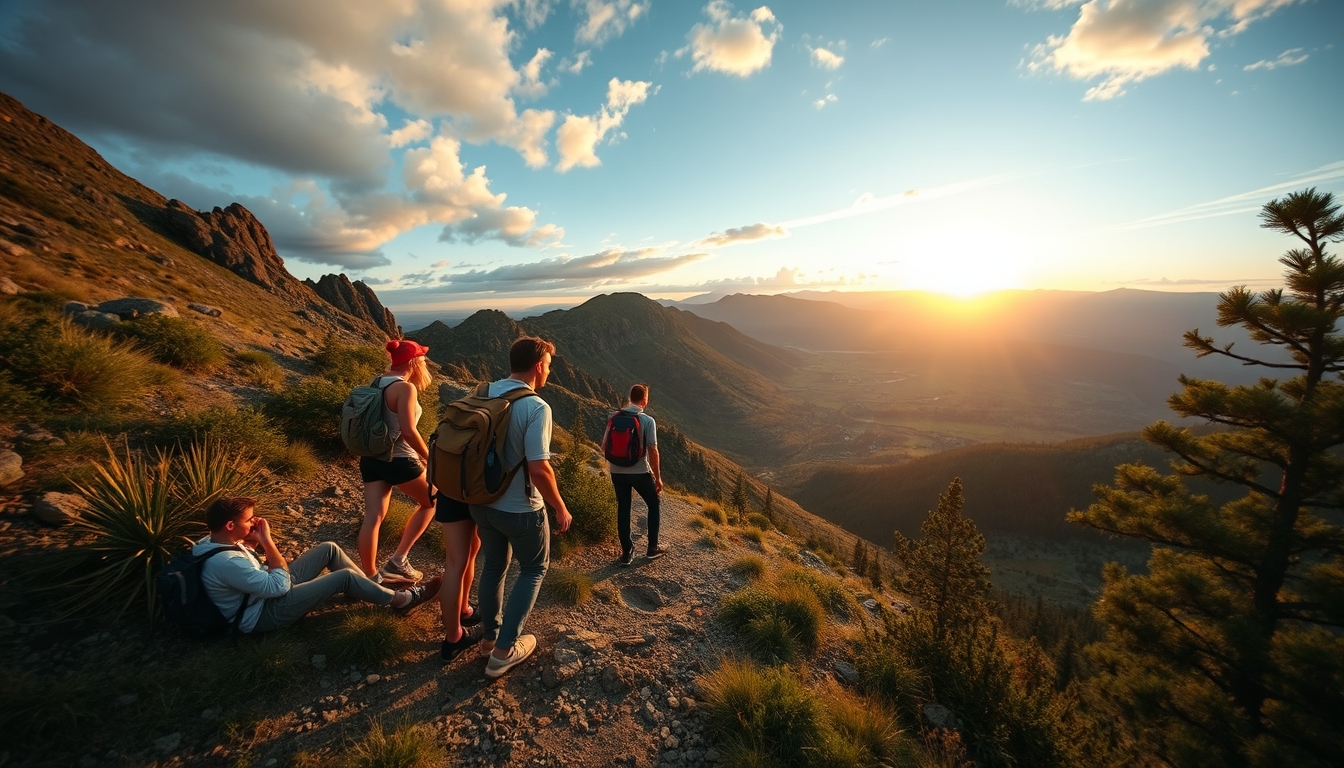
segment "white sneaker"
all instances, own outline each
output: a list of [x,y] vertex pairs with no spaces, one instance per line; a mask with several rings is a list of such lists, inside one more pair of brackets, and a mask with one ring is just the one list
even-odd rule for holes
[[507,658],[501,659],[491,654],[485,670],[485,675],[490,678],[498,678],[510,669],[528,658],[536,648],[536,639],[534,635],[526,634],[518,638]]

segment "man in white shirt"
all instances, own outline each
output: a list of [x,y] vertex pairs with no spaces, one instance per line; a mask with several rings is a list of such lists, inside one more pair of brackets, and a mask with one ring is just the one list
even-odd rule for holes
[[[255,515],[256,500],[244,497],[227,497],[216,500],[206,511],[206,524],[211,533],[192,547],[198,556],[220,547],[238,547],[210,557],[203,565],[201,577],[206,592],[221,614],[243,632],[267,632],[286,627],[339,593],[379,605],[388,605],[404,615],[437,596],[442,578],[434,578],[417,587],[395,592],[368,579],[334,542],[322,542],[288,564],[273,540],[266,520]],[[267,560],[264,568],[253,549],[260,546]],[[236,617],[246,596],[248,601],[241,617]]]

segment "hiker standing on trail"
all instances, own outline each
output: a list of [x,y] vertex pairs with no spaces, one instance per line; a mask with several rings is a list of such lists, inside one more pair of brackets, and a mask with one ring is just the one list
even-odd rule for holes
[[[428,348],[408,339],[387,341],[386,349],[391,359],[389,367],[372,385],[383,390],[383,419],[394,441],[390,461],[371,456],[362,456],[359,465],[364,488],[365,515],[358,537],[358,552],[364,574],[378,582],[393,585],[418,583],[424,575],[408,563],[407,554],[429,525],[434,513],[425,472],[429,449],[415,427],[423,414],[417,394],[433,382],[425,358]],[[381,569],[376,569],[379,529],[387,512],[393,487],[413,500],[418,507],[405,524],[398,547]]]
[[644,412],[649,400],[649,387],[640,383],[631,386],[628,404],[610,417],[602,441],[617,501],[618,534],[621,547],[620,565],[629,566],[633,558],[633,541],[631,535],[632,490],[637,491],[646,504],[648,537],[646,558],[656,559],[666,554],[667,548],[658,544],[660,525],[660,493],[663,487],[657,442],[655,420]]
[[[497,678],[530,656],[536,646],[536,637],[520,633],[534,604],[549,564],[550,532],[545,506],[549,504],[555,512],[559,534],[569,529],[572,518],[560,494],[551,462],[552,408],[538,396],[525,396],[513,401],[502,457],[502,466],[508,469],[522,464],[522,469],[513,475],[505,492],[487,505],[470,504],[470,513],[477,525],[484,563],[479,588],[479,605],[484,627],[479,653],[490,656],[485,671],[486,677]],[[538,338],[524,336],[513,343],[509,355],[511,376],[488,384],[486,395],[495,399],[515,389],[528,388],[535,392],[545,385],[550,373],[554,344]],[[520,562],[521,572],[504,604],[504,579],[512,555]],[[445,642],[444,656],[450,651]]]
[[[208,596],[222,614],[242,633],[274,631],[296,623],[302,616],[341,593],[377,605],[388,605],[400,613],[408,613],[437,595],[440,581],[437,577],[420,586],[393,591],[365,577],[334,542],[322,542],[287,563],[272,538],[267,521],[255,515],[256,500],[242,496],[217,499],[206,511],[205,523],[211,534],[197,542],[191,551],[198,556],[224,549],[205,560],[201,568],[201,581]],[[259,547],[267,559],[265,569],[251,548]]]

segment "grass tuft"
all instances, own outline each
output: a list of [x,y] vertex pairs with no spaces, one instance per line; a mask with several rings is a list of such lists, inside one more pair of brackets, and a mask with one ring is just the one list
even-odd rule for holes
[[748,527],[740,531],[741,535],[745,538],[759,546],[763,546],[765,533],[762,529],[754,527]]
[[765,576],[767,569],[767,562],[763,557],[756,555],[746,555],[735,560],[730,567],[730,571],[739,576],[755,581]]
[[86,410],[117,409],[136,404],[151,385],[170,383],[173,377],[132,344],[89,332],[62,320],[53,333],[40,335],[50,336],[20,352],[19,375],[27,373],[45,395],[60,403]]
[[755,657],[766,662],[791,662],[803,653],[810,654],[816,650],[825,621],[825,611],[814,593],[799,584],[773,582],[752,585],[724,600],[721,615],[725,622],[740,635]]
[[809,568],[796,566],[785,569],[778,577],[780,584],[791,583],[804,587],[815,595],[834,617],[848,621],[860,615],[860,608],[854,596],[840,580],[822,574]]
[[350,746],[343,762],[344,768],[440,768],[451,764],[448,756],[438,744],[430,732],[409,723],[403,723],[389,733],[380,721],[375,721],[364,738]]
[[754,512],[747,515],[746,520],[747,524],[763,531],[768,531],[773,527],[770,519],[762,513]]
[[284,371],[271,356],[260,350],[244,350],[235,354],[234,358],[239,370],[243,377],[256,386],[267,390],[274,391],[278,390],[284,381]]
[[187,319],[158,314],[153,314],[127,321],[114,325],[113,336],[133,342],[157,361],[190,372],[201,373],[213,370],[225,361],[224,349],[209,332]]
[[787,668],[759,668],[748,662],[728,660],[713,672],[700,678],[699,685],[705,691],[707,719],[711,728],[726,745],[726,763],[730,765],[777,766],[784,768],[804,768],[810,765],[811,759],[825,732],[825,717],[820,698],[809,690],[795,673]]
[[710,533],[706,533],[701,535],[697,541],[697,545],[705,549],[725,550],[730,546],[717,535]]
[[406,624],[396,613],[377,607],[364,607],[344,613],[330,635],[333,659],[340,664],[349,664],[362,667],[377,664],[385,664],[399,659],[410,647]]
[[589,575],[577,569],[563,568],[557,568],[549,571],[543,584],[543,589],[547,595],[561,605],[574,606],[581,604],[590,598],[593,591],[593,582]]
[[725,525],[727,522],[727,514],[721,505],[715,502],[706,502],[700,511],[702,515],[713,522],[718,525]]

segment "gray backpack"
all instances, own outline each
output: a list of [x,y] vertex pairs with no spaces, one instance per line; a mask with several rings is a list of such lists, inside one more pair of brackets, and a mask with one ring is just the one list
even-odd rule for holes
[[384,377],[378,376],[370,385],[355,387],[343,405],[341,419],[340,432],[343,443],[350,452],[360,457],[371,457],[390,462],[395,442],[384,419],[384,389],[393,382],[380,385],[379,381]]

